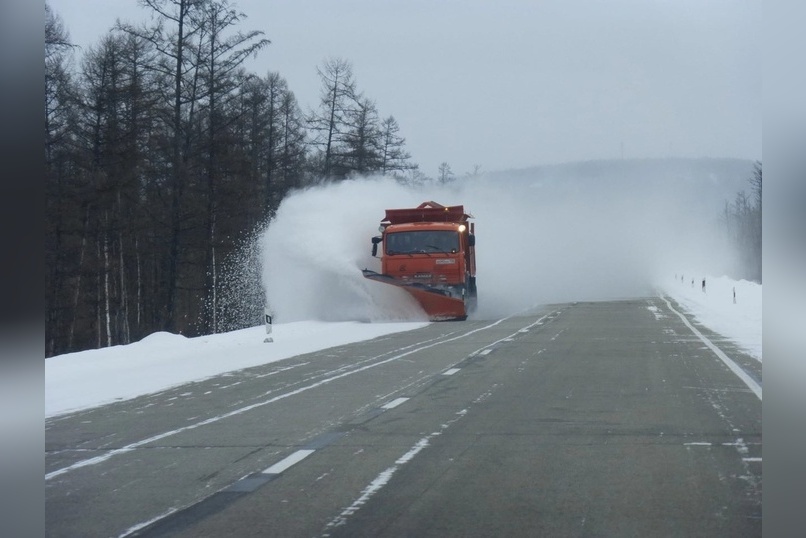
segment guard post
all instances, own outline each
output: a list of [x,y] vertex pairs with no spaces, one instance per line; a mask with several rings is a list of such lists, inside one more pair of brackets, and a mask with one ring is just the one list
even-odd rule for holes
[[269,343],[273,342],[272,333],[272,316],[271,312],[268,308],[266,308],[264,318],[265,316],[266,337],[264,340],[265,343]]

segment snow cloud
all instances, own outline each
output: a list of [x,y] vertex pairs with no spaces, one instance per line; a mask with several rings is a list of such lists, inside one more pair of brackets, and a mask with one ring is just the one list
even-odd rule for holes
[[655,176],[647,176],[647,167],[541,169],[462,178],[448,185],[404,186],[389,178],[358,179],[316,187],[294,193],[285,200],[261,240],[263,255],[263,283],[271,309],[281,322],[307,319],[380,321],[423,318],[412,298],[398,289],[363,279],[361,268],[380,269],[379,259],[372,259],[370,238],[377,233],[386,208],[413,207],[429,199],[445,205],[464,205],[476,220],[479,308],[474,317],[481,319],[505,316],[540,304],[644,296],[653,292],[654,283],[677,273],[697,278],[706,273],[719,275],[730,271],[731,255],[719,230],[719,214],[725,200],[731,198],[750,174],[734,182],[697,170],[681,173],[678,168],[662,161],[650,167]]

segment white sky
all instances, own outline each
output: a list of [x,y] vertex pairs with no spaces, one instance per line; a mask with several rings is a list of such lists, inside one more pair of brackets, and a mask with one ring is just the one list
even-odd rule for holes
[[[292,323],[273,325],[273,343],[264,343],[265,331],[263,326],[220,334],[190,338],[168,333],[156,333],[133,344],[67,354],[45,360],[45,417],[136,397],[227,372],[273,362],[308,352],[424,326],[421,322],[378,323],[301,321]],[[762,285],[743,281],[738,282],[722,277],[707,277],[707,294],[701,292],[699,278],[692,288],[688,278],[682,283],[670,276],[660,286],[701,323],[734,341],[756,358],[762,359]],[[648,302],[646,307],[657,316],[664,316],[665,306],[656,307]],[[736,288],[737,302],[733,303],[731,291]]]
[[[439,164],[447,161],[458,176],[478,165],[488,171],[586,159],[660,157],[734,157],[761,160],[761,0],[579,0],[572,2],[564,0],[241,0],[235,3],[247,16],[241,30],[262,30],[273,43],[248,64],[249,71],[262,75],[271,69],[285,78],[304,110],[317,104],[319,86],[315,68],[330,56],[351,60],[359,89],[376,102],[381,116],[395,115],[413,158],[425,174],[436,177]],[[148,12],[133,0],[48,0],[56,13],[62,17],[74,43],[86,48],[107,31],[118,17],[134,22],[145,20]]]

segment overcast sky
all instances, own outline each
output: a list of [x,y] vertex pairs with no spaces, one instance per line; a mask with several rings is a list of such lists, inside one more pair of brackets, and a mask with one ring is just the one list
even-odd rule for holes
[[[239,0],[234,4],[247,15],[241,30],[262,30],[272,43],[246,66],[259,76],[274,70],[286,79],[304,111],[317,104],[320,85],[315,69],[329,56],[350,60],[359,89],[376,102],[381,117],[395,116],[413,159],[428,176],[436,176],[439,164],[446,161],[457,176],[472,171],[477,164],[484,172],[586,159],[662,157],[734,157],[761,160],[762,104],[761,0],[495,0]],[[55,12],[61,16],[73,42],[85,48],[96,43],[118,18],[134,22],[147,20],[149,12],[135,0],[48,0]]]

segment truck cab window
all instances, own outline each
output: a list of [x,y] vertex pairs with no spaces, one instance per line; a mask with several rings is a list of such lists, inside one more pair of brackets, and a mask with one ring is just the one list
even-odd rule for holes
[[459,246],[459,236],[457,232],[445,230],[447,231],[423,231],[390,233],[386,237],[386,253],[393,254],[434,253],[442,252],[445,253],[454,253],[458,252]]

